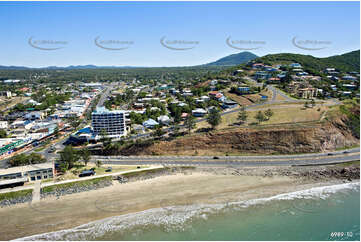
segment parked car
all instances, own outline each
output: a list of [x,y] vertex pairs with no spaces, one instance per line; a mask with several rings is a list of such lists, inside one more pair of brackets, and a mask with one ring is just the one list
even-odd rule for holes
[[106,172],[112,172],[112,167],[108,167],[105,171]]
[[96,175],[95,171],[91,170],[86,170],[82,171],[79,175],[79,177],[91,176]]
[[51,147],[48,151],[48,153],[52,153],[56,151],[57,150],[53,147]]

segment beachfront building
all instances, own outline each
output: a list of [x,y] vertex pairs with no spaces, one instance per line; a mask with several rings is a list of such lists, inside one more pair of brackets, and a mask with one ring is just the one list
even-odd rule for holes
[[40,163],[42,164],[37,164],[24,166],[14,167],[6,169],[0,169],[0,188],[4,188],[22,185],[27,182],[32,182],[45,179],[53,178],[54,174],[53,165],[52,163]]
[[104,107],[98,107],[92,114],[92,126],[94,133],[95,137],[100,137],[104,131],[105,131],[108,137],[113,138],[119,138],[123,136],[126,136],[127,132],[126,130],[125,115],[125,111],[121,110],[115,110],[111,111],[107,109]]

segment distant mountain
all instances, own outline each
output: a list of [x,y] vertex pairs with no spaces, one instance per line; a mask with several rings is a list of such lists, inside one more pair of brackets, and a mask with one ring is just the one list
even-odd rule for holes
[[[234,66],[246,63],[253,60],[254,61],[268,63],[297,62],[307,69],[320,71],[328,67],[333,67],[341,71],[345,71],[347,72],[360,70],[360,50],[324,58],[319,58],[308,55],[294,54],[290,53],[272,54],[260,57],[250,52],[242,52],[224,57],[214,62],[202,65],[194,66],[192,67],[211,67]],[[145,68],[147,67],[135,66],[107,66],[85,65],[70,65],[72,66],[62,67],[52,66],[37,68],[33,68],[21,66],[0,66],[0,70],[22,70],[39,69],[58,70],[94,69],[137,68]]]
[[280,63],[294,62],[299,63],[307,70],[321,71],[326,68],[331,67],[335,68],[340,71],[349,72],[354,71],[359,72],[360,68],[360,49],[355,51],[349,52],[341,55],[337,55],[323,58],[314,57],[310,55],[292,54],[291,53],[273,54],[267,55],[256,59],[253,61],[267,63],[269,64]]
[[233,66],[245,63],[258,57],[258,56],[250,52],[241,52],[239,53],[230,55],[222,58],[214,62],[208,63],[209,64],[205,64],[205,66]]
[[77,66],[72,65],[71,66],[63,67],[53,66],[34,68],[30,67],[18,66],[0,66],[0,70],[23,70],[38,69],[57,70],[67,70],[86,69],[101,69],[128,68],[137,68],[139,67],[129,66],[105,66],[87,65],[75,65]]
[[22,66],[0,66],[0,70],[21,70],[30,69],[30,68]]

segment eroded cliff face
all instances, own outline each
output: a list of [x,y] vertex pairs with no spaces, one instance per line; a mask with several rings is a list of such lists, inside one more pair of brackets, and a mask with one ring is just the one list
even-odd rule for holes
[[296,124],[291,126],[281,125],[274,127],[252,128],[237,128],[230,130],[213,131],[208,133],[194,134],[190,136],[181,137],[168,141],[160,141],[153,143],[134,144],[111,153],[125,155],[217,155],[256,154],[287,154],[298,153],[321,152],[331,151],[336,149],[359,144],[359,135],[355,134],[347,116],[341,114],[331,120],[325,120],[320,123],[305,125]]
[[359,144],[359,140],[353,136],[341,119],[333,122],[328,122],[311,127],[297,128],[284,127],[270,128],[259,130],[249,128],[245,129],[238,129],[226,131],[218,131],[205,134],[195,135],[179,138],[169,141],[160,141],[153,144],[133,145],[119,151],[123,155],[212,155],[239,154],[243,153],[248,154],[279,154],[302,153],[331,151],[337,148]]

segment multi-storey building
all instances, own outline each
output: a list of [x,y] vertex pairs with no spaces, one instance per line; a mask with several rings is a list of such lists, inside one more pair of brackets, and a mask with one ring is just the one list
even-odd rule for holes
[[119,110],[115,110],[111,111],[107,109],[104,107],[98,107],[95,112],[92,113],[92,125],[95,137],[99,137],[105,134],[111,138],[120,138],[121,136],[125,136],[127,133],[126,129],[125,116],[125,111]]

